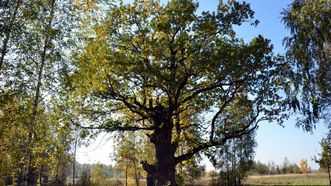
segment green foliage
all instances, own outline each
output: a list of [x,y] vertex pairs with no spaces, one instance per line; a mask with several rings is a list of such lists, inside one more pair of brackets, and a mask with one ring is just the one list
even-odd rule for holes
[[1,50],[0,81],[0,139],[1,143],[0,162],[0,179],[9,179],[16,180],[18,185],[23,184],[35,184],[39,175],[43,184],[62,182],[66,167],[71,158],[69,151],[72,140],[71,129],[68,125],[68,121],[63,119],[58,111],[59,98],[63,95],[64,88],[60,86],[62,73],[67,67],[63,62],[66,58],[65,49],[69,49],[69,41],[71,37],[69,32],[72,28],[73,13],[75,10],[73,1],[57,0],[43,0],[31,1],[14,0],[0,2],[1,16],[1,36],[0,40]]
[[[132,180],[137,185],[139,185],[139,181],[142,175],[143,169],[140,163],[141,161],[154,153],[148,148],[148,144],[146,144],[145,137],[138,133],[126,133],[119,136],[116,142],[116,151],[114,154],[114,159],[116,162],[116,170],[120,171],[126,180],[127,181]],[[150,162],[154,160],[149,159]]]
[[322,152],[320,156],[321,156],[320,160],[317,162],[321,165],[320,166],[325,168],[330,167],[331,163],[331,132],[329,132],[327,136],[328,137],[323,138],[320,143],[322,148]]
[[[83,48],[76,53],[75,72],[71,77],[72,97],[78,103],[75,109],[78,113],[88,123],[84,127],[93,129],[104,129],[110,132],[115,131],[133,131],[142,130],[148,135],[155,148],[155,159],[164,159],[173,161],[166,164],[173,166],[189,159],[194,155],[210,147],[223,145],[226,140],[240,136],[254,129],[261,120],[276,120],[280,121],[285,117],[278,117],[282,112],[282,99],[278,94],[284,78],[279,74],[283,66],[280,58],[274,58],[269,40],[259,36],[247,43],[236,37],[233,27],[247,21],[253,21],[253,12],[247,3],[241,3],[234,1],[220,4],[216,12],[204,12],[200,15],[196,13],[198,5],[194,0],[173,0],[163,5],[158,1],[135,1],[131,4],[120,3],[111,7],[104,18],[94,23],[91,31],[93,38],[87,39]],[[209,111],[213,116],[212,121],[202,118]],[[157,170],[150,167],[158,167],[162,166],[145,164],[146,170]],[[190,147],[178,152],[181,146]],[[154,161],[158,164],[166,163],[165,161]]]
[[106,176],[105,178],[103,171],[104,168],[102,164],[98,163],[91,169],[90,176],[91,174],[91,180],[92,184],[97,185],[105,185]]
[[185,183],[184,176],[180,174],[176,174],[176,184],[178,184],[178,186],[182,186],[186,184]]
[[183,164],[179,165],[178,166],[176,177],[176,180],[178,180],[181,182],[175,182],[178,184],[182,183],[183,184],[192,184],[196,181],[194,180],[198,180],[205,175],[205,167],[200,165],[199,166],[199,162],[200,158],[194,158],[196,159],[191,159],[182,163]]
[[264,175],[268,174],[269,170],[268,166],[267,165],[262,163],[259,161],[255,162],[254,161],[253,167],[250,171],[250,174],[253,175],[257,174],[258,175]]
[[216,168],[220,169],[219,184],[224,185],[232,185],[241,184],[242,179],[246,177],[248,172],[253,166],[253,159],[254,159],[256,143],[254,137],[256,132],[252,132],[252,133],[245,135],[240,138],[232,139],[227,141],[221,148],[217,149],[213,152],[212,150],[209,156]]
[[79,180],[78,184],[82,186],[88,186],[92,185],[91,183],[91,179],[90,172],[87,170],[83,170],[79,178]]
[[320,143],[322,148],[322,154],[321,152],[320,157],[318,160],[315,156],[315,162],[319,164],[322,169],[325,169],[329,176],[329,182],[331,185],[331,133],[330,130],[326,137],[322,139]]
[[319,119],[327,117],[327,112],[330,105],[331,87],[331,75],[329,70],[331,58],[331,35],[330,30],[331,4],[329,0],[294,0],[287,9],[282,12],[283,16],[283,21],[285,25],[290,31],[291,35],[284,40],[285,45],[287,48],[287,59],[288,63],[291,67],[292,72],[290,76],[291,81],[287,86],[287,94],[294,110],[298,109],[304,116],[297,122],[298,126],[302,126],[305,130],[310,131],[314,128],[314,125]]
[[254,160],[252,167],[249,171],[248,174],[251,175],[266,175],[285,174],[297,174],[302,173],[299,166],[297,164],[293,163],[289,163],[288,159],[285,156],[284,161],[282,166],[277,165],[276,166],[274,162],[270,162],[267,164],[262,163],[258,161],[256,163]]

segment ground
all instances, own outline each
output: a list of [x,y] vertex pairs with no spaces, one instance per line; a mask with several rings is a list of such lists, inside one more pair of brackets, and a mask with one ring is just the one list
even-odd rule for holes
[[328,176],[326,173],[313,173],[309,174],[296,174],[276,175],[256,176],[250,176],[244,181],[245,185],[329,185]]
[[[244,185],[248,186],[267,185],[321,185],[321,186],[325,185],[325,186],[329,185],[328,179],[328,175],[325,173],[312,173],[308,174],[290,174],[274,175],[254,176],[250,176],[245,180],[243,181]],[[209,186],[218,185],[216,184],[212,184],[216,182],[216,178],[213,179],[208,177],[204,177],[199,180],[193,185],[188,185],[191,186]],[[107,179],[105,183],[103,184],[108,185],[117,186],[121,186],[125,185],[125,179]],[[130,179],[128,182],[128,186],[136,186],[134,180]],[[140,180],[140,186],[146,186],[146,184],[145,180]]]

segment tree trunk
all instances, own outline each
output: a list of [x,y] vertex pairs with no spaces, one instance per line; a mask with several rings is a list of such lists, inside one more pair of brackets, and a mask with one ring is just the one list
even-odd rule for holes
[[144,170],[147,171],[148,175],[146,179],[148,186],[162,186],[167,185],[176,186],[175,174],[176,172],[175,168],[176,164],[174,155],[176,150],[176,145],[171,142],[172,132],[172,124],[164,125],[167,126],[160,129],[155,130],[153,134],[150,137],[151,142],[155,145],[155,163],[152,165],[147,164],[147,162],[142,162]]
[[39,184],[42,185],[43,185],[42,181],[42,177],[43,173],[42,174],[43,170],[42,172],[42,166],[39,171]]
[[12,33],[12,28],[16,19],[16,18],[18,11],[19,7],[21,6],[22,0],[18,0],[15,7],[13,14],[10,19],[9,26],[8,24],[8,29],[6,29],[5,34],[4,32],[5,36],[3,43],[2,49],[1,49],[0,66],[0,73],[1,71],[4,63],[4,59],[7,52],[8,44],[10,39],[11,31]]
[[33,129],[36,123],[36,119],[38,114],[38,105],[40,101],[42,84],[43,75],[44,67],[46,63],[47,55],[47,51],[49,47],[50,39],[50,31],[52,26],[52,22],[54,14],[55,6],[55,1],[57,0],[52,0],[51,3],[51,7],[50,18],[47,23],[45,30],[45,36],[43,50],[41,56],[40,66],[38,70],[38,77],[36,89],[33,100],[34,102],[32,109],[31,120],[29,127],[29,134],[27,142],[27,147],[28,163],[27,184],[28,186],[37,184],[37,179],[34,179],[35,175],[37,174],[35,169],[32,164],[33,155],[30,151],[29,149],[31,146],[32,141],[34,137],[34,131]]
[[328,171],[329,181],[330,186],[331,186],[331,178],[330,165],[326,165],[328,166],[328,170],[326,171]]
[[167,147],[163,145],[159,145],[159,147],[155,150],[158,151],[156,156],[155,171],[155,185],[157,186],[161,186],[166,185],[169,181],[171,186],[175,186],[176,185],[175,178],[175,167],[174,154],[170,151],[172,151],[172,147]]
[[140,172],[139,174],[139,171],[136,169],[138,169],[136,159],[133,160],[134,166],[134,174],[136,185],[137,186],[141,185],[139,183]]
[[75,139],[74,148],[74,152],[73,157],[74,155],[73,166],[73,173],[72,177],[73,175],[73,181],[72,179],[73,186],[75,186],[75,182],[76,170],[76,156],[77,148],[78,138],[78,134]]
[[128,162],[126,162],[125,171],[125,186],[128,186]]
[[31,166],[28,168],[27,179],[27,186],[33,186],[37,185],[38,176],[37,169]]

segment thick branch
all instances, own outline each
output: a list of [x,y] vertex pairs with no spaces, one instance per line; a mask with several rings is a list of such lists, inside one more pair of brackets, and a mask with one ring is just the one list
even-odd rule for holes
[[190,95],[185,98],[181,101],[182,104],[188,101],[189,101],[201,93],[213,90],[213,89],[224,86],[224,84],[219,83],[215,83],[207,87],[199,89],[194,92]]
[[[211,128],[210,141],[213,141],[214,135],[214,133],[216,121],[219,116],[224,110],[230,102],[234,99],[235,95],[236,91],[237,93],[237,89],[236,87],[235,91],[234,91],[229,99],[225,101],[221,108],[219,110],[214,116],[211,122]],[[227,94],[226,93],[227,97],[229,95],[231,91],[230,92],[230,87],[229,90]]]
[[83,129],[88,129],[93,130],[97,129],[100,130],[105,130],[109,132],[120,131],[131,131],[148,130],[153,130],[156,128],[154,127],[147,127],[129,126],[115,126],[117,125],[111,126],[104,125],[96,126],[83,126],[80,124],[72,120],[70,121],[76,126]]
[[250,133],[257,128],[257,125],[254,126],[254,127],[249,130],[243,132],[232,134],[229,136],[225,136],[222,140],[218,141],[213,141],[202,144],[199,146],[194,148],[190,151],[187,153],[177,157],[175,157],[175,163],[177,164],[189,159],[190,159],[196,154],[203,150],[207,149],[211,147],[223,145],[225,144],[227,140],[240,137],[242,136]]
[[[235,85],[237,85],[236,86],[233,92],[232,90],[231,92],[231,88],[234,84],[231,84],[226,95],[226,98],[232,92],[231,97],[229,99],[225,100],[223,104],[219,110],[214,116],[212,120],[211,125],[210,141],[213,141],[214,136],[214,132],[216,121],[219,116],[224,110],[230,102],[232,102],[237,92],[248,78],[248,76],[246,76],[242,81],[238,81]],[[258,114],[257,115],[258,117]]]
[[[203,150],[207,149],[211,147],[223,145],[225,144],[227,140],[240,137],[244,135],[249,134],[258,127],[257,123],[261,120],[257,120],[258,116],[259,116],[259,112],[258,112],[255,117],[252,118],[249,123],[245,125],[242,129],[238,130],[235,131],[230,134],[226,135],[225,136],[223,139],[216,141],[211,140],[208,142],[202,144],[192,149],[188,152],[187,153],[177,157],[175,159],[176,164],[180,163],[193,157],[194,154],[198,153]],[[247,129],[255,122],[256,122],[255,126],[248,130]]]

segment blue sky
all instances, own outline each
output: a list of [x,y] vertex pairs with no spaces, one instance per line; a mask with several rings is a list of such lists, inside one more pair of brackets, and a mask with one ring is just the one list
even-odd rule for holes
[[[320,152],[320,147],[319,142],[323,136],[327,133],[327,127],[322,123],[318,124],[316,129],[313,134],[303,132],[301,128],[295,127],[295,116],[284,123],[285,127],[280,126],[276,123],[261,123],[257,133],[256,139],[258,144],[256,151],[256,155],[255,159],[267,164],[269,161],[273,161],[277,164],[281,164],[285,156],[293,163],[297,163],[302,159],[307,159],[309,164],[313,169],[317,169],[319,166],[311,161],[312,157],[316,155]],[[282,46],[282,40],[288,33],[281,22],[281,16],[280,12],[290,4],[291,0],[247,0],[246,2],[250,3],[252,8],[255,12],[255,17],[261,22],[257,27],[253,27],[248,24],[236,28],[237,34],[246,41],[248,41],[260,34],[269,39],[270,39],[274,47],[274,52],[276,53],[284,54],[284,49]],[[77,159],[79,162],[92,163],[96,162],[111,163],[110,155],[113,150],[111,141],[106,142],[109,137],[104,135],[99,137],[97,141],[88,148],[80,148],[78,151],[78,155]],[[216,10],[219,0],[200,0],[199,2],[200,6],[199,11],[204,10]],[[211,169],[210,164],[208,164],[206,168]]]
[[[295,127],[296,118],[292,117],[284,123],[285,127],[280,126],[276,123],[261,123],[259,129],[258,129],[256,138],[258,146],[256,150],[256,155],[255,159],[265,163],[269,161],[273,161],[277,164],[281,164],[284,158],[287,157],[290,162],[297,163],[302,159],[307,159],[311,167],[315,169],[320,167],[312,161],[311,158],[320,152],[320,147],[319,142],[321,139],[327,132],[326,126],[322,123],[317,124],[316,130],[312,134],[303,132],[301,128]],[[274,46],[274,52],[277,54],[284,54],[284,49],[282,45],[282,41],[285,36],[289,35],[288,31],[287,31],[281,21],[281,16],[280,12],[292,2],[291,0],[246,0],[246,2],[250,3],[253,11],[255,11],[255,18],[259,20],[260,24],[256,27],[253,27],[247,24],[237,28],[236,27],[237,35],[247,41],[248,41],[260,34],[269,39]],[[200,10],[215,10],[219,1],[220,0],[200,0]]]

